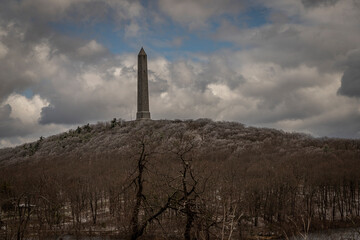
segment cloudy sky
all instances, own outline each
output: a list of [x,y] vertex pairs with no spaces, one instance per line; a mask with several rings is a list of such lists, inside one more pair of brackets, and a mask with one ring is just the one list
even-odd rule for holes
[[143,45],[148,55],[150,99],[150,109],[153,119],[186,119],[209,118],[214,120],[237,121],[248,125],[274,128],[307,133],[318,136],[360,138],[360,1],[356,0],[191,0],[159,0],[145,1],[123,0],[1,0],[0,7],[0,147],[12,146],[53,134],[84,124],[110,120],[115,117],[130,120],[136,117],[136,92],[137,54]]

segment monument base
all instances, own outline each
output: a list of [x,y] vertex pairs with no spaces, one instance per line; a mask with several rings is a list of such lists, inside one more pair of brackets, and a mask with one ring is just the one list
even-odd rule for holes
[[150,120],[150,112],[148,111],[139,111],[141,112],[137,112],[136,116],[136,120]]

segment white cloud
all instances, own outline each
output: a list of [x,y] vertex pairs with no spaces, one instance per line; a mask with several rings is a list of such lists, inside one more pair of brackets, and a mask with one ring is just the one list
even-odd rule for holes
[[2,105],[9,104],[12,110],[10,116],[11,118],[15,119],[19,119],[23,124],[32,125],[36,125],[40,117],[41,109],[44,107],[49,105],[49,104],[46,99],[42,99],[39,95],[35,95],[30,99],[29,99],[22,95],[18,94],[11,94],[3,103],[4,104]]
[[208,87],[214,95],[222,99],[222,100],[229,101],[236,99],[238,96],[238,94],[237,94],[230,89],[227,85],[223,84],[209,84]]
[[58,125],[41,126],[38,122],[42,108],[48,105],[47,101],[38,95],[35,95],[31,98],[27,98],[19,94],[12,94],[0,104],[0,147],[9,147],[38,139],[41,135],[46,136],[65,130],[64,126]]
[[106,48],[104,47],[96,41],[95,40],[91,40],[84,46],[78,48],[77,51],[77,52],[80,56],[81,57],[89,57],[89,56],[102,54],[106,52]]

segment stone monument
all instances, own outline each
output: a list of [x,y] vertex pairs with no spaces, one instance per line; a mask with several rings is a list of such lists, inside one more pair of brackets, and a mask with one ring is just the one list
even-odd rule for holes
[[150,119],[149,104],[148,83],[147,61],[147,56],[143,48],[142,47],[138,55],[138,89],[137,110],[136,119],[139,120],[143,120]]

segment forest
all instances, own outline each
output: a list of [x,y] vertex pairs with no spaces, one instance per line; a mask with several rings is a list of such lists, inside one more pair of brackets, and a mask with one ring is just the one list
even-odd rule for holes
[[13,148],[0,149],[0,238],[5,240],[40,239],[59,239],[63,236],[95,236],[118,239],[196,239],[200,240],[221,239],[288,239],[294,236],[306,236],[309,232],[332,228],[360,226],[360,139],[316,138],[302,133],[289,133],[273,129],[249,127],[237,122],[215,122],[209,119],[179,120],[124,121],[118,118],[108,122],[101,122],[92,125],[88,124],[66,132]]

